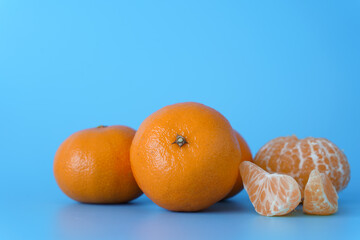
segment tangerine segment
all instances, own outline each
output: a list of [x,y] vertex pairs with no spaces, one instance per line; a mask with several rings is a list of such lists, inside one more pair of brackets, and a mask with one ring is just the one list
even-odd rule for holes
[[346,156],[334,143],[324,138],[318,138],[308,137],[303,139],[299,139],[295,136],[291,136],[287,137],[279,137],[272,140],[267,143],[259,150],[254,159],[254,163],[270,173],[279,173],[291,176],[298,182],[302,191],[303,191],[308,180],[311,171],[316,169],[320,172],[325,173],[330,179],[337,191],[344,189],[347,185],[350,179],[350,167]]
[[270,174],[252,162],[245,161],[240,164],[240,171],[245,189],[249,196],[250,200],[255,208],[256,212],[265,216],[275,216],[284,215],[295,209],[299,204],[301,200],[301,192],[298,183],[290,176],[279,174]]
[[337,212],[338,208],[338,196],[335,188],[332,184],[330,180],[327,175],[316,170],[313,170],[310,175],[308,182],[305,188],[304,194],[303,211],[308,214],[319,215],[329,215]]

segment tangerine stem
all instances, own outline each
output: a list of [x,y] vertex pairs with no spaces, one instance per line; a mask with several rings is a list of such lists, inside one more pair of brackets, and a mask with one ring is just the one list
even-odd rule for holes
[[180,136],[182,135],[177,134],[175,142],[171,143],[174,144],[176,143],[180,148],[187,143],[188,143],[185,138],[186,137]]

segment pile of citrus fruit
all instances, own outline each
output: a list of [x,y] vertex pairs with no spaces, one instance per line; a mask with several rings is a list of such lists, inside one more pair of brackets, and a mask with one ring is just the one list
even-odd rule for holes
[[306,138],[301,140],[294,136],[273,139],[262,147],[253,159],[249,147],[240,134],[233,129],[227,119],[214,109],[198,103],[188,102],[167,106],[155,112],[145,119],[137,131],[125,126],[101,126],[76,132],[64,141],[56,152],[54,163],[54,173],[57,182],[62,191],[72,199],[86,203],[122,203],[130,201],[138,197],[143,193],[159,206],[172,211],[197,211],[205,209],[217,202],[234,196],[245,188],[255,209],[259,214],[267,216],[286,215],[302,203],[304,212],[308,214],[327,215],[335,213],[338,208],[338,192],[346,187],[350,179],[350,168],[346,157],[342,151],[331,142],[323,138]]

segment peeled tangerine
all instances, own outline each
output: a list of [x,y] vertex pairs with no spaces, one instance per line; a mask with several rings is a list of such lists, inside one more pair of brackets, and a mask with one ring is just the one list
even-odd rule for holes
[[326,174],[320,172],[314,169],[310,174],[308,182],[305,188],[304,195],[303,207],[303,211],[308,214],[321,215],[329,215],[337,212],[338,208],[338,196],[335,188]]
[[254,163],[270,173],[279,173],[291,176],[298,182],[302,191],[303,191],[308,180],[311,171],[315,169],[327,175],[338,192],[347,186],[350,179],[350,167],[346,156],[334,143],[324,138],[318,138],[308,137],[303,139],[299,139],[295,136],[290,136],[288,137],[279,137],[272,140],[266,144],[259,150],[254,159]]
[[292,177],[281,174],[270,174],[255,164],[248,161],[240,163],[240,171],[245,189],[249,196],[250,200],[255,208],[256,212],[265,216],[273,216],[284,215],[295,209],[299,204],[301,200],[301,192],[298,184]]

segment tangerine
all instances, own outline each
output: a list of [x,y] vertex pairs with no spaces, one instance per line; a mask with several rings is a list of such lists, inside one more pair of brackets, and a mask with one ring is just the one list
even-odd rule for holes
[[308,180],[310,172],[315,169],[327,175],[338,192],[347,186],[350,179],[350,167],[347,159],[345,155],[335,144],[324,138],[318,138],[308,137],[303,139],[299,139],[295,136],[290,136],[288,137],[279,137],[272,140],[267,143],[259,150],[254,159],[254,163],[271,173],[277,173],[286,174],[293,177],[300,185],[302,192]]
[[227,119],[217,111],[202,104],[191,102],[187,102],[167,106],[155,112],[143,121],[134,138],[131,148],[131,166],[136,180],[143,192],[156,204],[166,209],[174,211],[198,211],[208,207],[225,197],[232,189],[238,175],[238,168],[241,157],[240,148],[233,130]]
[[[248,161],[252,161],[252,156],[251,151],[247,143],[243,137],[235,130],[234,131],[239,144],[241,152],[241,161],[239,162]],[[235,196],[236,195],[240,192],[241,192],[243,188],[243,184],[240,172],[240,170],[239,168],[238,175],[238,176],[235,184],[232,189],[227,195],[224,199],[228,199]]]
[[135,180],[132,173],[130,163],[130,148],[132,140],[135,134],[135,130],[125,126],[98,126],[100,127],[87,129],[74,133],[61,144],[56,153],[54,161],[54,173],[57,183],[62,191],[71,198],[77,201],[87,203],[124,203],[139,197],[142,193]]

